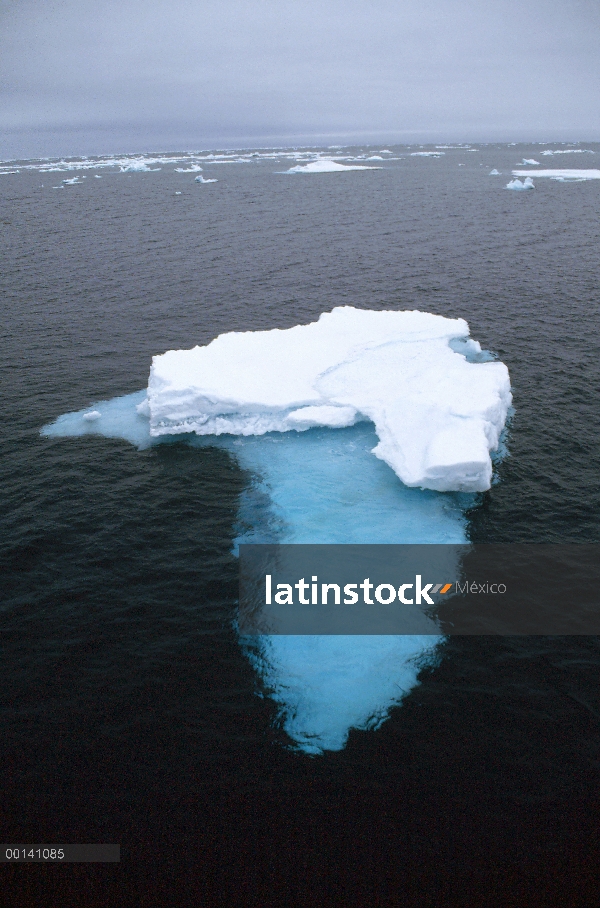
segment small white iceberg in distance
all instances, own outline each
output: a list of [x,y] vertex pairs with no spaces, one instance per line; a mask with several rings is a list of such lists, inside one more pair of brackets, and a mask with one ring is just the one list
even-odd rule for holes
[[67,185],[77,185],[82,183],[83,181],[77,176],[69,179],[64,179],[62,182]]
[[187,168],[176,167],[174,170],[179,173],[186,173],[199,172],[203,170],[201,166],[197,164],[193,164]]
[[516,178],[510,181],[506,186],[507,189],[520,191],[527,190],[531,190],[535,188],[533,181],[530,177],[526,177],[524,181],[519,180],[521,179]]
[[500,174],[502,173],[495,168],[491,170],[489,174],[490,176],[495,175],[502,175]]
[[205,178],[201,175],[195,177],[195,182],[198,183],[208,184],[209,183],[215,183],[219,181],[216,178],[210,179]]
[[97,410],[93,410],[83,414],[82,418],[87,422],[94,422],[101,418],[101,412]]
[[540,165],[540,162],[538,162],[534,159],[527,159],[523,158],[523,162],[522,160],[523,165]]
[[297,165],[282,173],[291,174],[310,174],[333,173],[339,173],[351,171],[360,171],[377,170],[382,168],[376,166],[354,165],[350,165],[340,164],[335,161],[327,159],[320,159],[322,160],[313,161],[303,165]]

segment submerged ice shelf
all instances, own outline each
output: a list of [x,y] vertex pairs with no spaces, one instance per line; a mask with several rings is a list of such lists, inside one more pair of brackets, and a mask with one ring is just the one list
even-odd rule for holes
[[[336,543],[461,543],[466,541],[466,508],[474,503],[474,495],[409,488],[371,451],[382,442],[371,417],[336,396],[362,384],[363,401],[377,390],[377,408],[387,406],[380,396],[382,384],[390,385],[390,396],[408,394],[407,374],[413,381],[409,412],[416,413],[419,400],[415,383],[421,375],[423,421],[411,423],[412,432],[427,431],[431,415],[449,411],[449,389],[443,386],[443,369],[447,366],[448,383],[455,394],[463,385],[454,381],[455,370],[468,366],[466,389],[482,375],[496,375],[508,398],[508,375],[501,363],[467,362],[466,358],[485,359],[476,343],[468,339],[467,323],[416,313],[376,313],[354,310],[336,310],[315,324],[282,331],[224,335],[216,344],[213,379],[237,392],[223,424],[212,423],[216,434],[198,433],[188,422],[173,433],[153,424],[151,399],[155,391],[165,404],[164,365],[180,392],[169,400],[181,417],[190,400],[197,401],[197,362],[176,352],[155,359],[148,391],[97,403],[76,413],[66,414],[41,431],[47,437],[96,434],[125,439],[141,449],[178,440],[194,446],[218,445],[226,449],[254,479],[241,499],[237,542]],[[261,678],[263,691],[278,704],[280,721],[295,747],[311,755],[344,748],[350,729],[374,729],[418,682],[420,667],[437,658],[438,636],[367,636],[283,636],[241,637],[240,644]],[[246,396],[255,402],[257,387],[270,395],[270,407],[262,411],[239,409],[240,378],[245,375]],[[274,372],[253,372],[253,358],[268,355],[281,384],[273,386]],[[314,395],[314,376],[324,378],[328,400],[308,403],[304,391]],[[299,393],[305,412],[284,426]],[[225,351],[229,357],[229,374],[219,377]],[[220,413],[225,397],[212,395]],[[280,426],[267,427],[276,410]],[[365,380],[370,372],[379,377],[375,385]]]

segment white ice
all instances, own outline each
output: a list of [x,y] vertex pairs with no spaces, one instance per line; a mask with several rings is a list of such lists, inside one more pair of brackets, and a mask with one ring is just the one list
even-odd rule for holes
[[140,159],[136,160],[132,160],[124,164],[120,168],[121,172],[155,172],[161,170],[161,168],[151,168],[146,161]]
[[514,179],[509,182],[506,186],[507,189],[520,191],[527,190],[531,190],[535,188],[532,178],[528,176],[523,182],[518,179]]
[[184,173],[199,172],[203,170],[202,166],[198,165],[199,164],[195,164],[187,168],[183,168],[179,167],[175,168],[175,172]]
[[420,151],[416,152],[409,153],[413,156],[435,157],[439,157],[446,153],[443,151]]
[[468,323],[416,311],[369,311],[345,306],[321,315],[317,322],[291,329],[223,334],[204,347],[169,352],[153,358],[148,388],[151,433],[154,437],[194,432],[199,435],[254,435],[304,429],[314,426],[350,425],[365,418],[374,424],[379,440],[372,453],[386,462],[407,486],[440,490],[482,491],[490,487],[492,472],[490,452],[496,448],[511,401],[508,371],[502,363],[473,363],[451,348],[451,342],[469,337]]
[[218,182],[218,180],[213,178],[214,179],[209,179],[205,178],[201,175],[196,177],[195,178],[194,182],[199,183],[207,184],[210,183],[214,183]]
[[539,178],[551,178],[565,181],[572,180],[587,180],[600,179],[600,169],[547,169],[533,171],[513,170],[514,176],[525,176],[530,173]]
[[538,162],[534,159],[527,159],[523,158],[523,162],[521,162],[525,165],[539,165],[540,162]]
[[494,168],[490,173],[489,175],[501,175],[499,171],[498,170]]
[[322,159],[310,162],[304,165],[297,165],[284,172],[290,174],[302,173],[301,174],[339,173],[351,171],[359,171],[377,170],[382,168],[374,166],[344,164],[340,164],[335,161]]
[[549,156],[559,154],[589,153],[594,154],[595,152],[590,149],[576,149],[572,148],[570,149],[566,149],[552,150],[548,149],[541,152],[542,155]]

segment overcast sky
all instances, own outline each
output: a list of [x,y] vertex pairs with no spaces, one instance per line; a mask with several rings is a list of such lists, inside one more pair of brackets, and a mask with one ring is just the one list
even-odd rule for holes
[[0,0],[0,157],[293,144],[375,142],[600,140],[600,0]]

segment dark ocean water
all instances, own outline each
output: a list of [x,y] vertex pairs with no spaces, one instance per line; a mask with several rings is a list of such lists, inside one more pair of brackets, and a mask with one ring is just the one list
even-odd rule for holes
[[438,159],[402,155],[376,173],[275,176],[294,162],[205,165],[203,173],[220,181],[206,186],[165,164],[158,173],[88,170],[85,182],[53,190],[69,174],[25,170],[0,177],[2,238],[1,555],[0,719],[1,839],[5,842],[120,842],[121,864],[4,867],[3,897],[9,905],[257,905],[596,905],[600,744],[600,643],[589,637],[450,638],[440,659],[377,732],[351,732],[346,749],[316,758],[293,751],[231,628],[238,576],[231,550],[240,504],[250,479],[224,449],[171,444],[140,452],[125,442],[98,437],[51,439],[40,437],[40,428],[60,414],[145,387],[152,354],[206,342],[224,331],[286,327],[312,320],[337,304],[377,309],[415,308],[469,321],[472,335],[509,366],[516,408],[498,481],[469,513],[469,536],[477,542],[594,542],[600,540],[600,291],[600,180],[567,184],[539,178],[533,192],[504,191],[510,172],[525,155],[552,167],[594,167],[596,156],[579,154],[539,158],[540,147],[489,146],[473,151],[453,149]]

